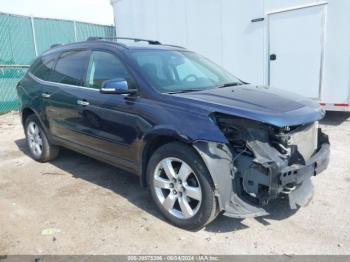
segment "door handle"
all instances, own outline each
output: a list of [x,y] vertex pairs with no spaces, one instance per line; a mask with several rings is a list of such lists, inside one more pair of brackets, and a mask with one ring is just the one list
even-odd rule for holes
[[78,105],[87,106],[90,104],[88,101],[84,100],[77,100],[77,103]]
[[42,97],[45,98],[50,98],[51,96],[52,95],[46,92],[44,92],[43,94],[42,92]]
[[275,61],[277,59],[277,55],[275,54],[271,54],[270,56],[270,60],[273,61]]

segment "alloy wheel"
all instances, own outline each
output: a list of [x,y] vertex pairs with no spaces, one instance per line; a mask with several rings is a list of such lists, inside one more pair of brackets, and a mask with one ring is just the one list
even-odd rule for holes
[[39,126],[33,121],[29,123],[27,127],[27,138],[30,150],[36,157],[40,157],[42,155],[43,149],[43,144],[42,135]]
[[190,166],[181,159],[169,157],[160,161],[156,167],[153,176],[153,184],[157,198],[163,207],[171,214],[180,219],[188,219],[193,217],[198,211],[200,207],[202,199],[202,190],[197,176]]

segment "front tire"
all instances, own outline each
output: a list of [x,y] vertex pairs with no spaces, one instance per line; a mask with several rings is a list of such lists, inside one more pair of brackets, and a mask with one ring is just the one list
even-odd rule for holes
[[147,170],[148,186],[153,199],[159,209],[166,219],[175,226],[189,230],[199,230],[213,220],[217,214],[216,201],[214,191],[214,187],[209,172],[204,163],[197,153],[189,146],[179,143],[171,143],[160,147],[151,157]]
[[36,116],[33,114],[26,119],[25,124],[25,132],[27,144],[29,148],[30,154],[32,158],[39,162],[47,162],[56,158],[59,152],[59,148],[49,142],[45,133],[41,125]]

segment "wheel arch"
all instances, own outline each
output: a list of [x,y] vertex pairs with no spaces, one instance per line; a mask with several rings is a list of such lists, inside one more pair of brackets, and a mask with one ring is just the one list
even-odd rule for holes
[[186,136],[180,134],[174,130],[168,129],[157,129],[145,135],[142,140],[143,141],[141,150],[139,150],[139,170],[140,182],[143,187],[147,187],[147,178],[146,173],[149,159],[156,150],[162,146],[170,143],[177,142],[182,143],[188,145],[192,145],[193,140]]
[[33,114],[35,115],[44,131],[47,135],[50,142],[52,142],[50,134],[48,131],[48,126],[45,124],[40,116],[40,114],[33,108],[29,106],[25,107],[23,107],[21,111],[21,121],[24,128],[25,128],[25,122],[28,117]]
[[147,172],[148,162],[150,158],[155,151],[162,146],[166,144],[177,142],[191,147],[194,153],[198,155],[200,159],[201,159],[208,170],[210,177],[211,183],[216,190],[216,184],[210,169],[209,169],[205,160],[195,146],[196,140],[192,140],[192,139],[186,136],[178,134],[176,131],[170,130],[163,130],[159,132],[151,133],[145,137],[146,144],[145,142],[141,155],[140,165],[139,169],[140,183],[142,187],[147,187]]
[[36,115],[38,117],[37,113],[33,109],[29,107],[26,107],[22,109],[21,118],[22,124],[24,127],[26,119],[32,114]]

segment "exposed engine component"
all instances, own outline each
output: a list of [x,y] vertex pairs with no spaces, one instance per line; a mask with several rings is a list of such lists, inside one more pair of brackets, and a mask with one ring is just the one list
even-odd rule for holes
[[289,194],[298,188],[301,178],[305,179],[305,176],[312,176],[315,171],[309,172],[297,170],[303,165],[309,162],[318,149],[321,143],[329,139],[319,130],[317,122],[305,125],[286,127],[281,128],[250,120],[219,114],[217,114],[213,117],[229,142],[233,157],[233,163],[237,170],[234,183],[237,191],[240,195],[260,205],[265,205],[271,200],[276,198],[281,194]]

